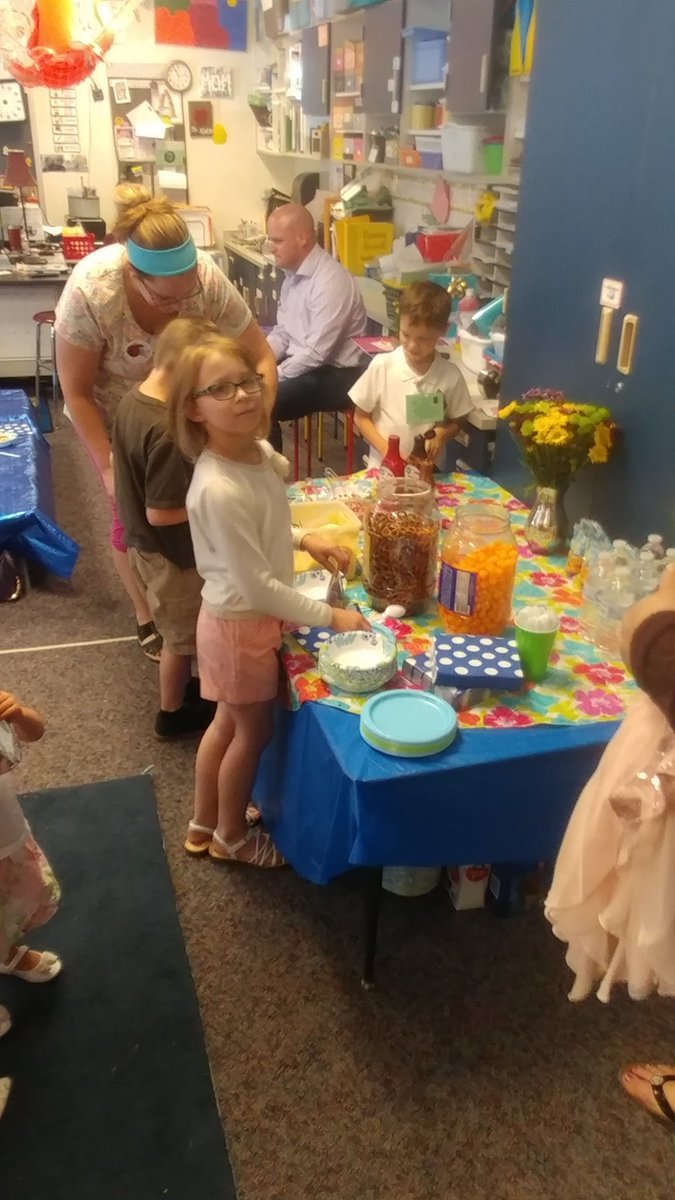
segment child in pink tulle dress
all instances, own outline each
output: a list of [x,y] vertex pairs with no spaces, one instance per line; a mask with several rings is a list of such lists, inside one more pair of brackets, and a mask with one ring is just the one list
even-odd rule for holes
[[[61,960],[49,951],[39,952],[20,944],[24,934],[48,921],[56,912],[60,895],[59,886],[42,851],[35,841],[17,798],[13,778],[14,768],[19,760],[21,743],[39,740],[44,733],[44,722],[37,712],[21,704],[9,693],[0,691],[0,974],[13,975],[32,983],[44,983],[56,978],[62,968]],[[7,1009],[0,1004],[0,1038],[8,1031],[12,1023]],[[6,1102],[10,1086],[8,1078],[0,1078],[0,1116]]]
[[[566,959],[575,976],[569,999],[582,1000],[594,990],[601,1001],[608,1001],[613,984],[625,983],[632,998],[641,999],[653,992],[675,998],[675,567],[665,571],[658,591],[632,607],[623,623],[622,652],[641,690],[578,800],[560,850],[545,911],[556,935],[568,944]],[[625,1089],[654,1114],[675,1123],[675,1067],[632,1067],[621,1076]]]

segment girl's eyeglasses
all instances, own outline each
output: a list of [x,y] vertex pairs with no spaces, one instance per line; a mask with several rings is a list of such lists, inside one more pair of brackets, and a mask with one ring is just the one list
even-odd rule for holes
[[219,401],[229,401],[234,399],[238,391],[251,395],[260,392],[263,384],[263,375],[255,374],[246,377],[237,383],[229,382],[221,382],[200,390],[194,393],[194,399],[209,395]]

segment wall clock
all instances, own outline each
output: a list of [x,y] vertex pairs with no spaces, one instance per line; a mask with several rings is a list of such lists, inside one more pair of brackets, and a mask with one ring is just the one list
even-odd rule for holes
[[169,64],[166,74],[166,81],[169,87],[174,91],[180,93],[186,92],[192,85],[193,80],[192,73],[189,66],[184,62],[180,60],[175,60]]
[[24,121],[26,117],[22,89],[18,82],[12,81],[0,82],[0,122]]

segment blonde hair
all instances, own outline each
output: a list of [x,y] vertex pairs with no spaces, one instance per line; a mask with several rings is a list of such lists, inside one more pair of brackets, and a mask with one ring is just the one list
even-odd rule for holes
[[116,185],[113,190],[112,197],[118,219],[129,209],[137,205],[146,203],[153,198],[145,186],[128,181],[122,181]]
[[[239,360],[244,368],[252,374],[257,374],[257,364],[250,352],[238,342],[218,334],[209,333],[198,341],[192,340],[180,357],[172,373],[169,392],[169,426],[171,436],[185,457],[192,461],[196,460],[207,445],[208,435],[204,425],[192,419],[191,410],[195,394],[198,389],[201,370],[208,359],[215,355],[227,356]],[[264,415],[253,436],[257,439],[265,438],[269,432],[271,403],[267,387],[264,382],[261,386],[264,405]]]
[[153,357],[153,369],[169,372],[175,369],[186,350],[200,339],[219,334],[218,328],[214,322],[200,317],[178,317],[169,322],[157,339]]
[[157,250],[172,249],[182,245],[189,236],[189,231],[183,219],[173,205],[163,197],[151,197],[147,190],[139,185],[119,185],[114,194],[120,192],[120,200],[116,200],[118,215],[113,234],[117,242],[126,243],[130,237],[137,245],[147,249]]

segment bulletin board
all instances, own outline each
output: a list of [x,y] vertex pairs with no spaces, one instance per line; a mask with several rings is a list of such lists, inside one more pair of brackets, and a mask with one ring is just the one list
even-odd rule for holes
[[114,64],[108,67],[108,84],[114,143],[118,161],[119,179],[143,182],[153,194],[164,193],[175,203],[189,203],[189,187],[187,171],[185,118],[182,95],[169,89],[158,65],[151,66]]

